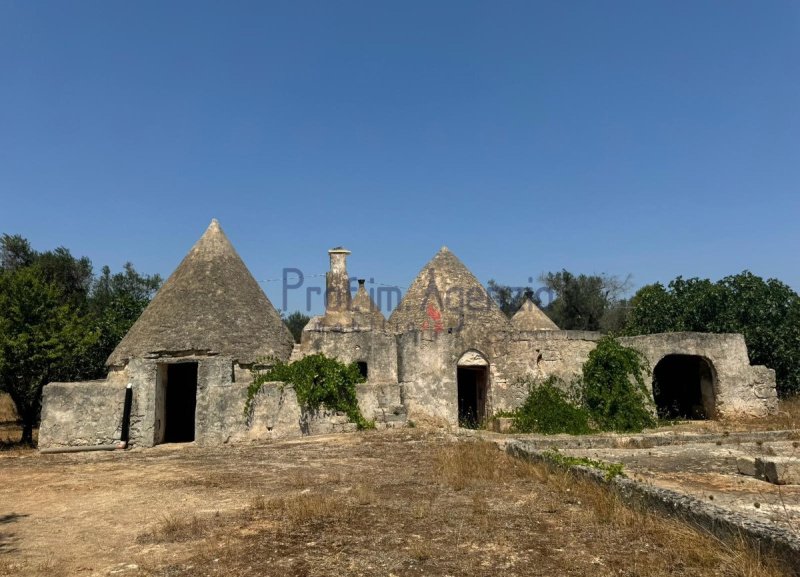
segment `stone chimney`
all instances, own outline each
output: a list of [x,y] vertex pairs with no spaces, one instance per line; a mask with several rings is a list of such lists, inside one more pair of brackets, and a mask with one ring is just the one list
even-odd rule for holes
[[328,251],[330,258],[330,270],[326,275],[326,314],[332,312],[344,312],[349,311],[351,302],[350,284],[346,266],[346,262],[347,256],[352,252],[342,247],[337,247]]

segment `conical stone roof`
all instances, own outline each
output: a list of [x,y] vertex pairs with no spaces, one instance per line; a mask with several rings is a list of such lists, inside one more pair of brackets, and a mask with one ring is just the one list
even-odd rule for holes
[[522,305],[512,318],[511,323],[517,330],[524,331],[559,330],[559,327],[527,296]]
[[351,303],[350,309],[353,315],[354,322],[358,327],[378,329],[383,329],[386,321],[384,316],[372,300],[362,281],[359,281],[359,287]]
[[447,247],[443,247],[422,269],[389,319],[390,327],[397,332],[405,332],[413,330],[433,330],[437,332],[473,327],[487,332],[510,329],[509,322],[477,278],[468,269]]
[[293,344],[292,336],[275,309],[241,259],[215,219],[162,287],[142,314],[107,360],[108,366],[122,366],[131,358],[162,354],[167,355],[179,353],[218,354],[232,357],[242,364],[249,364],[266,355],[288,360]]

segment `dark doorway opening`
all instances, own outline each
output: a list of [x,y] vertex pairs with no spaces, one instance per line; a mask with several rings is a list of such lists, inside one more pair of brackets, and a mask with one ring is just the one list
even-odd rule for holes
[[485,418],[487,385],[488,381],[488,371],[486,366],[472,366],[470,367],[457,367],[458,418],[459,426],[467,428],[478,428]]
[[186,362],[166,365],[166,375],[163,383],[164,391],[164,431],[163,442],[190,442],[195,440],[195,417],[197,386],[198,363]]
[[357,364],[358,369],[361,375],[364,379],[368,379],[368,366],[366,362],[362,361],[358,361]]
[[710,419],[715,417],[714,372],[710,362],[705,358],[694,355],[676,355],[665,356],[656,366],[653,372],[653,393],[659,417],[665,419]]

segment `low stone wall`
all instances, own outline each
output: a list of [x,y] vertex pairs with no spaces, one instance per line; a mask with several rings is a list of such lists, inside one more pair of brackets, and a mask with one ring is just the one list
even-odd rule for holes
[[125,385],[112,386],[106,380],[70,383],[51,383],[44,387],[38,445],[42,448],[73,446],[86,446],[110,444],[119,441],[125,396]]
[[[623,501],[630,505],[646,507],[667,515],[678,517],[685,521],[709,531],[721,539],[734,543],[743,537],[752,546],[762,552],[769,552],[783,559],[797,571],[800,566],[800,538],[794,533],[707,502],[689,495],[620,476],[609,480],[605,471],[582,466],[570,466],[572,471],[617,493]],[[513,456],[536,462],[543,462],[559,467],[564,466],[554,462],[547,455],[524,441],[512,441],[506,444],[506,451]]]
[[[131,447],[152,447],[155,415],[153,385],[141,377],[152,372],[141,366],[129,371],[121,371],[110,375],[108,380],[71,383],[51,383],[44,388],[42,419],[39,437],[39,448],[109,444],[116,442],[120,437],[126,385],[129,376],[133,385],[133,402],[131,416]],[[323,410],[311,413],[301,410],[293,387],[278,383],[265,383],[254,399],[249,416],[244,413],[248,382],[229,382],[223,385],[211,384],[207,371],[219,376],[213,369],[217,363],[200,371],[207,386],[198,388],[195,422],[195,443],[209,445],[258,440],[272,440],[313,435],[355,431],[356,427],[344,414]],[[356,387],[359,406],[365,418],[375,421],[377,428],[403,426],[407,420],[400,385],[396,383],[379,384],[367,383]]]
[[366,383],[357,385],[357,396],[359,407],[364,417],[368,420],[373,420],[377,428],[388,428],[404,426],[407,419],[407,411],[404,403],[402,386],[397,383]]

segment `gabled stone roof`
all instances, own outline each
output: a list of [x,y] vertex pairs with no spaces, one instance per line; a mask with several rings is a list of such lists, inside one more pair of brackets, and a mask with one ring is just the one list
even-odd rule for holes
[[415,330],[447,331],[451,329],[457,330],[467,327],[478,328],[487,332],[510,329],[509,322],[477,278],[466,267],[447,247],[443,247],[423,268],[406,293],[404,297],[389,319],[390,327],[396,332],[405,332]]
[[162,287],[142,314],[107,360],[108,366],[122,366],[131,358],[185,353],[229,355],[242,364],[249,364],[264,356],[274,356],[288,360],[293,344],[292,336],[275,309],[239,256],[215,219]]
[[522,305],[512,318],[511,322],[515,329],[522,331],[559,330],[559,328],[530,298],[526,297]]

